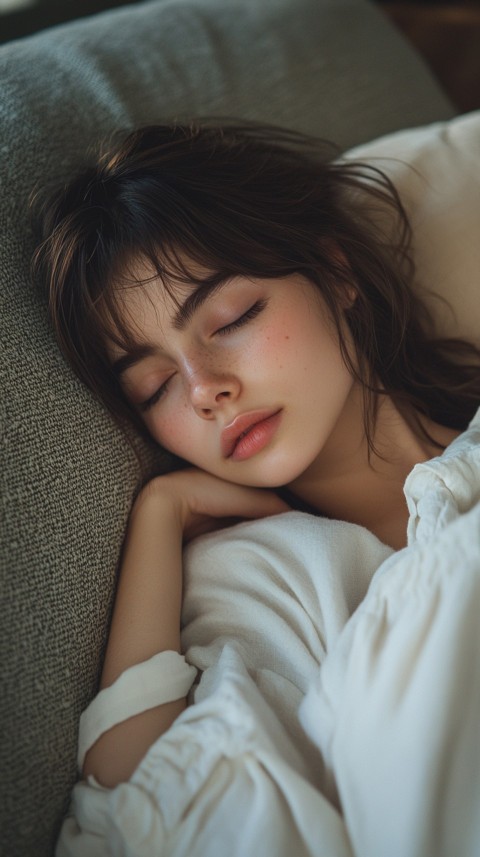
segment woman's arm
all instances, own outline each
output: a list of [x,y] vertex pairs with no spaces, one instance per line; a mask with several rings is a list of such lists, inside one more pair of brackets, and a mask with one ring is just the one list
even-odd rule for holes
[[[140,495],[133,507],[127,531],[112,623],[101,680],[101,689],[110,686],[128,667],[146,660],[158,652],[166,650],[180,651],[180,620],[182,577],[181,555],[183,534],[178,512],[168,497],[150,491]],[[84,776],[91,774],[103,785],[111,787],[127,779],[154,740],[168,728],[185,706],[185,699],[152,708],[121,723],[101,736],[86,755],[83,771]]]
[[[234,485],[199,471],[189,470],[153,479],[140,494],[133,507],[127,531],[111,628],[101,680],[101,689],[108,687],[130,666],[143,662],[159,652],[170,650],[180,652],[180,623],[182,588],[182,544],[196,535],[219,526],[219,517],[235,517],[256,518],[285,511],[289,508],[273,492]],[[83,770],[84,777],[93,774],[98,782],[108,787],[127,780],[152,743],[167,730],[185,706],[185,698],[146,710],[122,722],[103,734],[86,754]]]

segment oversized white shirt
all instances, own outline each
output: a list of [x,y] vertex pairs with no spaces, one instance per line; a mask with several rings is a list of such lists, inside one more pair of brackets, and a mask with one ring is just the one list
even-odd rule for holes
[[[128,782],[106,791],[92,780],[76,785],[57,847],[57,856],[102,855],[141,857],[251,857],[324,857],[473,857],[480,853],[480,670],[480,417],[478,413],[467,431],[440,456],[413,469],[404,488],[409,510],[408,547],[395,553],[362,527],[294,512],[243,524],[199,538],[186,549],[182,644],[186,660],[159,655],[125,675],[122,684],[103,698],[101,716],[117,723],[135,711],[164,700],[168,686],[183,695],[197,674],[189,699],[193,703],[151,747]],[[97,726],[86,710],[82,738],[84,749],[95,739]]]

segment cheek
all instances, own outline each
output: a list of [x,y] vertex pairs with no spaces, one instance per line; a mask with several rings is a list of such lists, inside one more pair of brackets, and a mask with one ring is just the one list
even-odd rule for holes
[[298,355],[302,332],[285,312],[273,322],[262,327],[258,335],[253,338],[242,351],[242,363],[255,367],[261,366],[268,371],[268,367],[275,371],[286,369]]
[[160,408],[147,419],[147,428],[154,439],[167,450],[181,457],[186,457],[188,451],[192,446],[193,439],[190,422],[191,418],[189,411],[184,404],[173,404],[168,407]]
[[294,384],[310,376],[313,370],[318,371],[322,364],[332,369],[332,362],[339,364],[334,358],[339,350],[332,338],[318,321],[313,318],[311,314],[286,311],[276,318],[274,323],[265,326],[260,333],[245,351],[245,356],[251,366],[262,366],[265,371],[280,372],[284,379],[292,377]]

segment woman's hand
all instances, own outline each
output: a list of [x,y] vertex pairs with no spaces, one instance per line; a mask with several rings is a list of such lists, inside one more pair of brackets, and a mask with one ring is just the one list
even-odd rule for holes
[[159,503],[159,512],[163,504],[172,505],[175,510],[178,522],[183,534],[183,541],[187,542],[199,535],[226,526],[239,520],[260,518],[288,511],[290,507],[271,490],[240,485],[226,481],[196,468],[190,468],[153,478],[143,489],[136,501],[134,511],[146,503]]
[[[146,660],[156,653],[167,650],[180,651],[180,623],[182,584],[182,542],[240,519],[265,517],[289,510],[288,506],[271,491],[246,487],[227,482],[197,469],[191,468],[152,479],[139,494],[132,509],[125,541],[113,616],[100,687],[108,687],[128,667]],[[102,735],[85,755],[84,775],[93,774],[100,783],[109,787],[127,779],[154,740],[166,730],[185,707],[186,699],[181,699],[157,706],[120,723]]]

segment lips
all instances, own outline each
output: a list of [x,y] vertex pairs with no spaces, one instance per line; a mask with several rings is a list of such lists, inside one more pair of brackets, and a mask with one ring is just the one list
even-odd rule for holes
[[[246,458],[253,454],[265,445],[276,426],[277,420],[273,418],[280,417],[280,411],[271,409],[251,412],[237,416],[221,433],[221,447],[224,458]],[[256,438],[256,442],[248,444],[248,438]],[[243,451],[239,451],[241,446]]]

